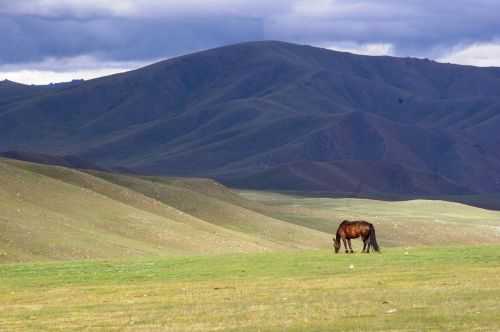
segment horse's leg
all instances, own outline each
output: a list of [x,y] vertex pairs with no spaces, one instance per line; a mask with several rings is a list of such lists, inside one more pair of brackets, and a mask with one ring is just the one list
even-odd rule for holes
[[341,239],[343,240],[345,251],[345,253],[349,253],[346,239],[345,238]]
[[371,244],[368,236],[367,240],[367,244],[368,242],[367,247],[366,253],[369,253],[370,251]]
[[364,253],[366,249],[367,245],[367,240],[366,238],[362,238],[363,242],[363,247],[362,252]]
[[353,252],[351,244],[351,239],[347,239],[348,245],[349,245],[350,253],[354,253]]

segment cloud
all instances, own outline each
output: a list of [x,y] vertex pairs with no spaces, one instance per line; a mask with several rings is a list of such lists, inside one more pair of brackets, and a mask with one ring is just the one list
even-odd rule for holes
[[474,44],[459,48],[458,47],[454,49],[447,55],[436,60],[442,62],[446,62],[465,65],[484,66],[484,67],[493,66],[500,67],[500,42],[492,42],[490,43],[486,43]]
[[69,16],[82,18],[85,17],[100,15],[115,15],[121,13],[125,13],[131,10],[130,5],[130,1],[112,1],[90,0],[25,0],[21,1],[5,1],[0,8],[0,14],[19,15],[25,15],[49,17],[65,17]]
[[149,64],[157,60],[153,60],[148,62],[136,61],[102,61],[90,55],[83,55],[79,56],[66,58],[59,58],[49,57],[42,60],[44,61],[19,64],[10,64],[0,65],[0,81],[5,79],[21,83],[30,84],[46,84],[70,81],[74,79],[84,79],[86,80],[132,70]]
[[500,2],[496,1],[481,0],[473,3],[463,0],[455,0],[451,6],[449,1],[387,0],[351,0],[320,0],[318,1],[304,1],[296,2],[292,10],[284,14],[275,16],[269,23],[267,30],[273,35],[287,39],[295,39],[320,43],[340,41],[350,41],[361,44],[372,43],[392,44],[396,55],[422,56],[436,58],[455,45],[476,42],[486,42],[500,35],[500,21],[496,15],[500,10]]
[[233,15],[231,16],[259,17],[279,11],[296,1],[280,0],[267,1],[261,0],[185,0],[181,1],[175,0],[122,0],[118,1],[98,0],[25,0],[8,2],[2,5],[0,9],[0,14],[23,15],[41,16],[54,18],[59,17],[68,17],[84,19],[109,16],[116,17],[177,17],[181,15],[185,17],[220,16]]
[[97,63],[123,63],[120,68],[127,68],[129,62],[146,62],[218,46],[245,41],[271,39],[302,43],[366,54],[388,54],[398,56],[416,56],[474,64],[495,63],[495,53],[487,53],[487,59],[480,56],[476,45],[493,45],[500,37],[499,2],[495,0],[455,0],[452,4],[448,1],[394,0],[173,0],[32,0],[14,1],[0,0],[0,29],[2,36],[0,47],[0,65],[30,64],[32,70],[41,70],[47,59],[65,59],[89,56],[96,60],[95,68],[110,68]]
[[32,62],[17,64],[6,64],[0,65],[0,72],[24,70],[37,70],[59,72],[66,72],[72,70],[93,70],[97,68],[136,68],[150,63],[154,61],[149,62],[137,61],[107,61],[97,58],[92,55],[80,55],[73,57],[47,57],[39,62]]
[[332,44],[327,45],[323,45],[323,47],[334,51],[347,52],[356,54],[371,55],[394,55],[394,47],[392,44],[374,43],[361,44],[348,41],[345,42],[339,42]]
[[106,59],[111,59],[119,61],[137,61],[168,57],[224,44],[248,40],[263,39],[261,23],[256,19],[210,17],[204,18],[177,18],[173,19],[151,18],[121,18],[111,17],[86,20],[64,19],[51,19],[28,16],[14,16],[0,17],[0,31],[2,31],[2,41],[0,45],[0,64],[40,61],[47,57],[72,57],[84,54],[91,54]]
[[27,70],[23,69],[21,70],[0,72],[0,80],[8,80],[24,84],[45,85],[53,83],[68,82],[74,80],[83,79],[87,80],[91,79],[128,71],[135,68],[114,68],[100,68],[92,70],[74,70],[65,72],[44,70]]
[[373,43],[361,44],[347,41],[345,42],[340,42],[329,45],[324,45],[323,47],[333,50],[347,52],[356,54],[369,55],[379,56],[384,55],[394,55],[394,48],[392,44],[377,43]]

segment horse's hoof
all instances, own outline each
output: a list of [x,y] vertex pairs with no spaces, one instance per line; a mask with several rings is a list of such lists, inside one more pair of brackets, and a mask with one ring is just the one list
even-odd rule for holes
[[353,249],[352,251],[351,249],[350,253],[354,253]]

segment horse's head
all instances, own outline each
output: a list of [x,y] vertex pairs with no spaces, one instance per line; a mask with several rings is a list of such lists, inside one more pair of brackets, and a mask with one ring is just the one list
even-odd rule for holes
[[333,245],[335,252],[335,253],[339,253],[338,252],[340,248],[340,241],[338,241],[335,239],[333,239]]

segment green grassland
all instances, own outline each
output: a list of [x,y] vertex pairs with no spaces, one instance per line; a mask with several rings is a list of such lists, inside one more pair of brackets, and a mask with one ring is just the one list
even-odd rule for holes
[[[394,202],[370,199],[320,198],[251,191],[233,191],[211,180],[199,179],[131,176],[94,171],[83,171],[4,159],[0,161],[0,331],[50,331],[85,330],[108,331],[371,331],[500,331],[500,212],[439,200],[414,200]],[[353,241],[358,253],[334,255],[331,249],[331,237],[342,219],[364,219],[374,223],[383,254],[359,254],[360,241]]]
[[402,248],[385,249],[382,254],[335,255],[329,250],[313,250],[264,253],[162,258],[139,258],[126,260],[88,261],[0,264],[0,331],[58,331],[75,330],[118,331],[305,331],[499,331],[500,324],[500,245],[408,249]]

